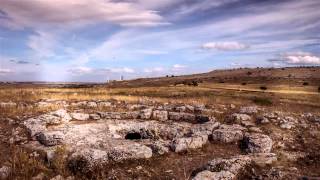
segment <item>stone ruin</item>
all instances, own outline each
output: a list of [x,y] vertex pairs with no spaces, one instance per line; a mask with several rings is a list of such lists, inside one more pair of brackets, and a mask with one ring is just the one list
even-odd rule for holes
[[[25,120],[23,124],[29,134],[30,141],[23,145],[27,148],[44,154],[49,161],[55,158],[55,152],[58,147],[65,147],[68,155],[67,159],[70,164],[85,172],[97,166],[129,160],[145,159],[169,153],[178,153],[204,147],[207,143],[215,142],[220,143],[242,143],[246,155],[236,156],[224,159],[218,158],[212,160],[194,175],[194,179],[231,179],[237,176],[245,168],[252,163],[259,164],[269,164],[277,160],[277,155],[272,153],[273,141],[270,137],[262,132],[256,125],[275,122],[281,129],[284,122],[296,123],[294,118],[281,116],[280,114],[270,114],[265,113],[256,117],[256,113],[261,110],[257,107],[243,107],[237,112],[226,117],[224,123],[218,122],[214,117],[207,115],[210,110],[203,106],[179,105],[164,104],[160,105],[130,104],[125,104],[126,111],[105,111],[87,112],[79,110],[70,111],[65,108]],[[92,107],[107,106],[116,110],[120,104],[105,102],[92,103],[86,102],[73,103],[73,106],[88,106]],[[299,124],[290,124],[294,127]],[[310,119],[311,115],[305,116]]]

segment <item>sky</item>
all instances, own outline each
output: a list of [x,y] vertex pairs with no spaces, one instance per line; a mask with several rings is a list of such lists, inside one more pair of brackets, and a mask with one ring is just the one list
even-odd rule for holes
[[247,67],[316,66],[320,66],[320,0],[314,0],[22,0],[0,0],[0,81],[44,81],[67,82],[104,82],[108,80],[119,79],[121,75],[126,79],[188,74],[206,72],[216,69]]

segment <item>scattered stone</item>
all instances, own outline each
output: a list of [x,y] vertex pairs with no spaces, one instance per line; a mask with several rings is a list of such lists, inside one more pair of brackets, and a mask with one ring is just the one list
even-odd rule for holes
[[95,108],[98,107],[97,103],[95,102],[89,102],[88,101],[87,106],[91,108]]
[[277,155],[273,153],[254,153],[256,154],[251,154],[250,157],[255,164],[262,167],[266,165],[269,165],[276,161],[277,161]]
[[76,120],[81,121],[85,121],[89,120],[90,117],[89,114],[79,113],[71,113],[71,117]]
[[169,143],[158,141],[155,142],[150,145],[150,146],[154,154],[161,155],[162,155],[169,152]]
[[260,124],[266,124],[270,123],[269,119],[263,116],[259,116],[258,118],[257,116],[257,123]]
[[271,138],[269,136],[262,134],[254,133],[252,134],[246,134],[244,138],[244,142],[246,147],[246,150],[250,153],[268,153],[271,151],[273,143]]
[[152,110],[153,112],[152,108],[148,108],[148,109],[141,110],[140,117],[142,119],[150,119],[152,115]]
[[152,118],[157,120],[164,121],[168,120],[168,111],[155,110],[154,112],[153,110],[153,113]]
[[205,144],[206,144],[208,140],[208,136],[207,135],[204,135],[200,136],[191,137],[183,138],[179,138],[174,140],[171,146],[172,150],[175,152],[181,152],[186,151],[190,149],[193,149],[200,148]]
[[64,176],[58,175],[54,177],[49,180],[66,180],[62,177]]
[[219,127],[219,129],[214,130],[212,133],[212,140],[215,141],[227,143],[236,142],[243,139],[243,131],[246,129],[238,125],[223,125]]
[[64,138],[64,136],[62,132],[56,131],[57,132],[53,131],[54,132],[42,132],[38,134],[36,138],[37,138],[38,141],[42,144],[46,146],[53,146],[61,144]]
[[89,119],[96,120],[102,119],[101,118],[99,114],[90,114],[89,117]]
[[263,132],[260,128],[256,127],[250,127],[249,130],[249,132],[258,133],[262,133]]
[[246,106],[248,107],[243,107],[240,109],[240,113],[247,114],[256,114],[258,111],[258,107],[256,106]]
[[251,117],[249,116],[250,115],[244,114],[235,113],[233,114],[229,117],[228,122],[237,123],[237,124],[241,124],[241,122],[246,121],[250,121],[251,119]]
[[0,179],[6,179],[10,176],[11,170],[12,169],[8,166],[2,166],[0,169]]
[[251,163],[251,159],[247,156],[240,156],[242,155],[238,156],[227,159],[218,158],[208,162],[208,164],[204,167],[204,171],[199,172],[193,179],[194,180],[229,180],[236,179],[236,178],[240,173],[243,169]]
[[31,180],[44,180],[45,178],[45,174],[42,172],[40,173],[36,176],[32,177]]
[[194,122],[195,122],[195,115],[190,113],[185,113],[173,112],[169,112],[169,120],[178,121]]
[[46,124],[40,119],[39,119],[32,118],[27,120],[23,123],[26,128],[28,132],[32,138],[38,134],[46,130]]
[[96,104],[100,107],[111,107],[112,105],[112,103],[110,102],[99,102]]

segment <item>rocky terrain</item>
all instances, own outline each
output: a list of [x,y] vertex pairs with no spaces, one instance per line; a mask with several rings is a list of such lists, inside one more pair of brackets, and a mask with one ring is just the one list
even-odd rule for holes
[[[42,114],[19,117],[20,121],[6,117],[2,117],[2,121],[12,128],[9,136],[3,130],[0,134],[2,141],[22,148],[29,152],[29,156],[43,159],[48,162],[54,162],[62,155],[66,162],[66,168],[72,173],[67,177],[58,174],[50,178],[57,179],[75,179],[86,177],[90,179],[100,168],[101,174],[100,179],[124,179],[138,177],[144,179],[192,179],[196,180],[217,179],[290,179],[295,178],[310,179],[320,177],[320,130],[320,115],[317,111],[310,113],[302,113],[275,111],[267,107],[252,105],[237,106],[232,104],[227,105],[185,104],[161,103],[147,99],[142,99],[136,103],[116,100],[76,101],[70,102],[59,100],[43,100],[33,104],[9,102],[1,102],[0,107],[43,108],[56,105],[59,109]],[[156,173],[151,169],[157,167],[148,163],[161,161],[162,159],[169,160],[174,161],[189,157],[190,168],[184,177],[179,176],[176,169],[181,167],[171,167],[169,162],[165,171]],[[0,169],[0,179],[11,178],[12,165],[7,161]],[[220,157],[206,149],[223,150],[224,155]],[[200,162],[197,162],[194,151],[206,156]],[[45,179],[50,177],[40,173],[32,179]],[[112,172],[108,171],[108,167],[119,167],[119,163],[121,168],[115,168]],[[130,167],[127,171],[123,166]]]

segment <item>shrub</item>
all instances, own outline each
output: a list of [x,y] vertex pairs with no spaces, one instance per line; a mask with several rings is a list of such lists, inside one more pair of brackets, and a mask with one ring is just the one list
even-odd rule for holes
[[304,87],[305,86],[308,86],[310,84],[307,82],[303,82]]
[[318,88],[318,92],[320,93],[320,85]]
[[219,80],[219,83],[226,83],[222,80]]
[[248,71],[247,74],[248,75],[250,75],[248,76],[252,75],[252,72]]
[[267,87],[265,86],[260,86],[260,89],[263,90],[267,90]]
[[264,97],[255,97],[251,100],[256,104],[266,106],[272,105],[273,103],[271,99]]
[[198,86],[198,82],[196,81],[192,81],[192,85],[194,86]]
[[248,83],[244,82],[240,85],[248,85],[246,84]]

